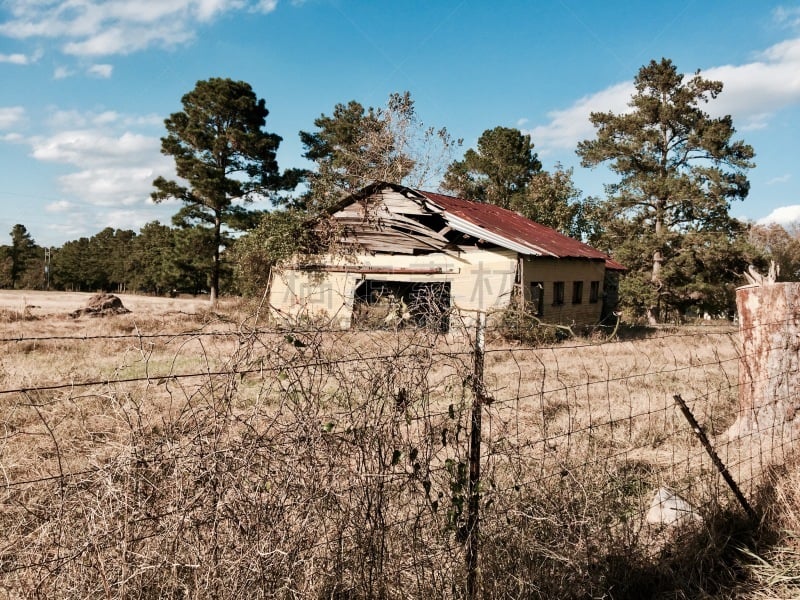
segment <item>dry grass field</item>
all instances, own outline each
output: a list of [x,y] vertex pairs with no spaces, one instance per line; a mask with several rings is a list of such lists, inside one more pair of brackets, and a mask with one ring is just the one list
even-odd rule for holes
[[[480,512],[480,578],[484,598],[559,597],[713,597],[743,594],[742,578],[757,582],[760,571],[743,569],[745,553],[730,557],[733,532],[753,533],[752,525],[742,528],[741,511],[674,403],[676,393],[684,397],[749,499],[757,503],[776,468],[788,460],[788,447],[752,439],[727,440],[724,434],[737,414],[738,353],[736,332],[726,327],[652,332],[611,342],[579,338],[536,349],[492,337],[485,354],[480,488],[469,486],[469,437],[475,385],[471,336],[420,331],[326,332],[310,327],[279,331],[270,327],[257,303],[225,301],[213,310],[203,300],[119,296],[131,313],[100,318],[66,316],[85,305],[90,294],[0,293],[0,482],[0,529],[0,597],[95,598],[355,598],[464,597],[465,547],[471,498]],[[663,486],[679,494],[694,506],[692,515],[670,526],[646,520],[653,494]],[[686,560],[676,560],[677,542]]]
[[[0,310],[24,313],[27,307],[31,315],[39,317],[65,315],[86,305],[93,293],[69,292],[50,292],[30,290],[19,291],[13,290],[0,290]],[[127,308],[140,315],[161,315],[180,311],[190,313],[207,308],[208,300],[201,297],[171,298],[143,296],[128,294],[116,294]]]

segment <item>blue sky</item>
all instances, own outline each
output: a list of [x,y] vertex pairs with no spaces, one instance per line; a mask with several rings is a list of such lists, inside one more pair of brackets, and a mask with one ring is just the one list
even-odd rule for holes
[[586,195],[600,195],[613,177],[606,169],[583,170],[574,152],[578,141],[594,136],[587,115],[594,110],[625,111],[637,70],[652,59],[670,58],[683,73],[701,70],[704,77],[722,80],[726,89],[707,109],[713,114],[732,114],[738,137],[755,147],[757,167],[750,172],[751,196],[732,206],[733,215],[755,221],[771,219],[787,224],[800,219],[799,133],[800,129],[800,3],[741,0],[652,2],[572,0],[509,1],[309,0],[0,0],[0,244],[15,223],[23,223],[40,245],[59,245],[109,226],[135,229],[156,218],[167,224],[178,205],[150,203],[153,178],[173,175],[171,160],[159,153],[164,117],[180,109],[180,99],[200,78],[227,77],[248,81],[270,110],[266,129],[284,137],[279,153],[280,168],[305,166],[297,131],[313,129],[313,119],[354,98],[365,105],[382,106],[391,92],[410,90],[423,123],[446,128],[470,148],[483,130],[501,125],[529,131],[546,170],[558,163],[575,167],[575,181]]

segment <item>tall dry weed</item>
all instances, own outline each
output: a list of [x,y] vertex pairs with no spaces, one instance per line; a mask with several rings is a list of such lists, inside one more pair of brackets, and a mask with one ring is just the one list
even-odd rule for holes
[[[230,598],[464,598],[465,546],[468,536],[468,443],[474,384],[471,330],[443,335],[422,329],[370,332],[328,332],[311,327],[277,331],[265,328],[260,316],[237,312],[100,321],[93,332],[84,323],[73,340],[24,339],[36,348],[19,352],[20,341],[5,341],[4,386],[25,390],[0,395],[6,425],[0,455],[4,478],[0,523],[8,534],[0,550],[0,588],[11,597]],[[671,548],[677,530],[645,520],[654,490],[667,485],[693,503],[708,524],[716,511],[730,509],[730,496],[670,399],[681,392],[705,427],[719,435],[736,414],[736,346],[728,332],[599,344],[580,339],[536,349],[495,340],[486,350],[480,493],[480,581],[484,597],[636,597],[649,573],[670,579],[653,565]],[[758,486],[763,465],[753,458],[753,440],[722,443],[723,455],[735,458],[748,492]],[[52,369],[57,356],[67,357],[72,366]],[[625,573],[640,575],[625,583]]]

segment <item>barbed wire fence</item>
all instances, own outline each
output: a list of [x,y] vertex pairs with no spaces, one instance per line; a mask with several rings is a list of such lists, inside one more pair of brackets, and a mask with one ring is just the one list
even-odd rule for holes
[[[615,597],[637,597],[646,578],[687,539],[702,539],[721,514],[747,514],[740,501],[755,504],[772,471],[790,458],[797,433],[789,422],[767,429],[730,433],[739,415],[740,361],[747,360],[735,330],[668,332],[642,339],[603,341],[579,340],[533,348],[497,340],[472,319],[449,333],[410,328],[396,331],[336,332],[310,326],[279,330],[242,324],[216,331],[36,338],[11,336],[0,341],[6,350],[0,400],[4,416],[0,440],[0,523],[6,535],[0,545],[0,588],[8,597],[207,598],[592,597],[615,591]],[[47,377],[14,371],[13,355],[38,361],[74,346],[96,358],[96,376],[81,377],[55,368]],[[697,429],[705,436],[713,454],[701,442]]]

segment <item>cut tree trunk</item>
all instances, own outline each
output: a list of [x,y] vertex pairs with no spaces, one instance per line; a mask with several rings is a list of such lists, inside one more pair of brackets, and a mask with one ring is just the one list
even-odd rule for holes
[[732,437],[768,431],[772,434],[791,433],[794,428],[800,426],[800,418],[796,418],[800,403],[800,373],[797,368],[800,361],[800,283],[765,283],[761,285],[750,285],[737,289],[736,302],[740,323],[741,353],[739,367],[739,392],[740,416],[728,432],[728,436]]

